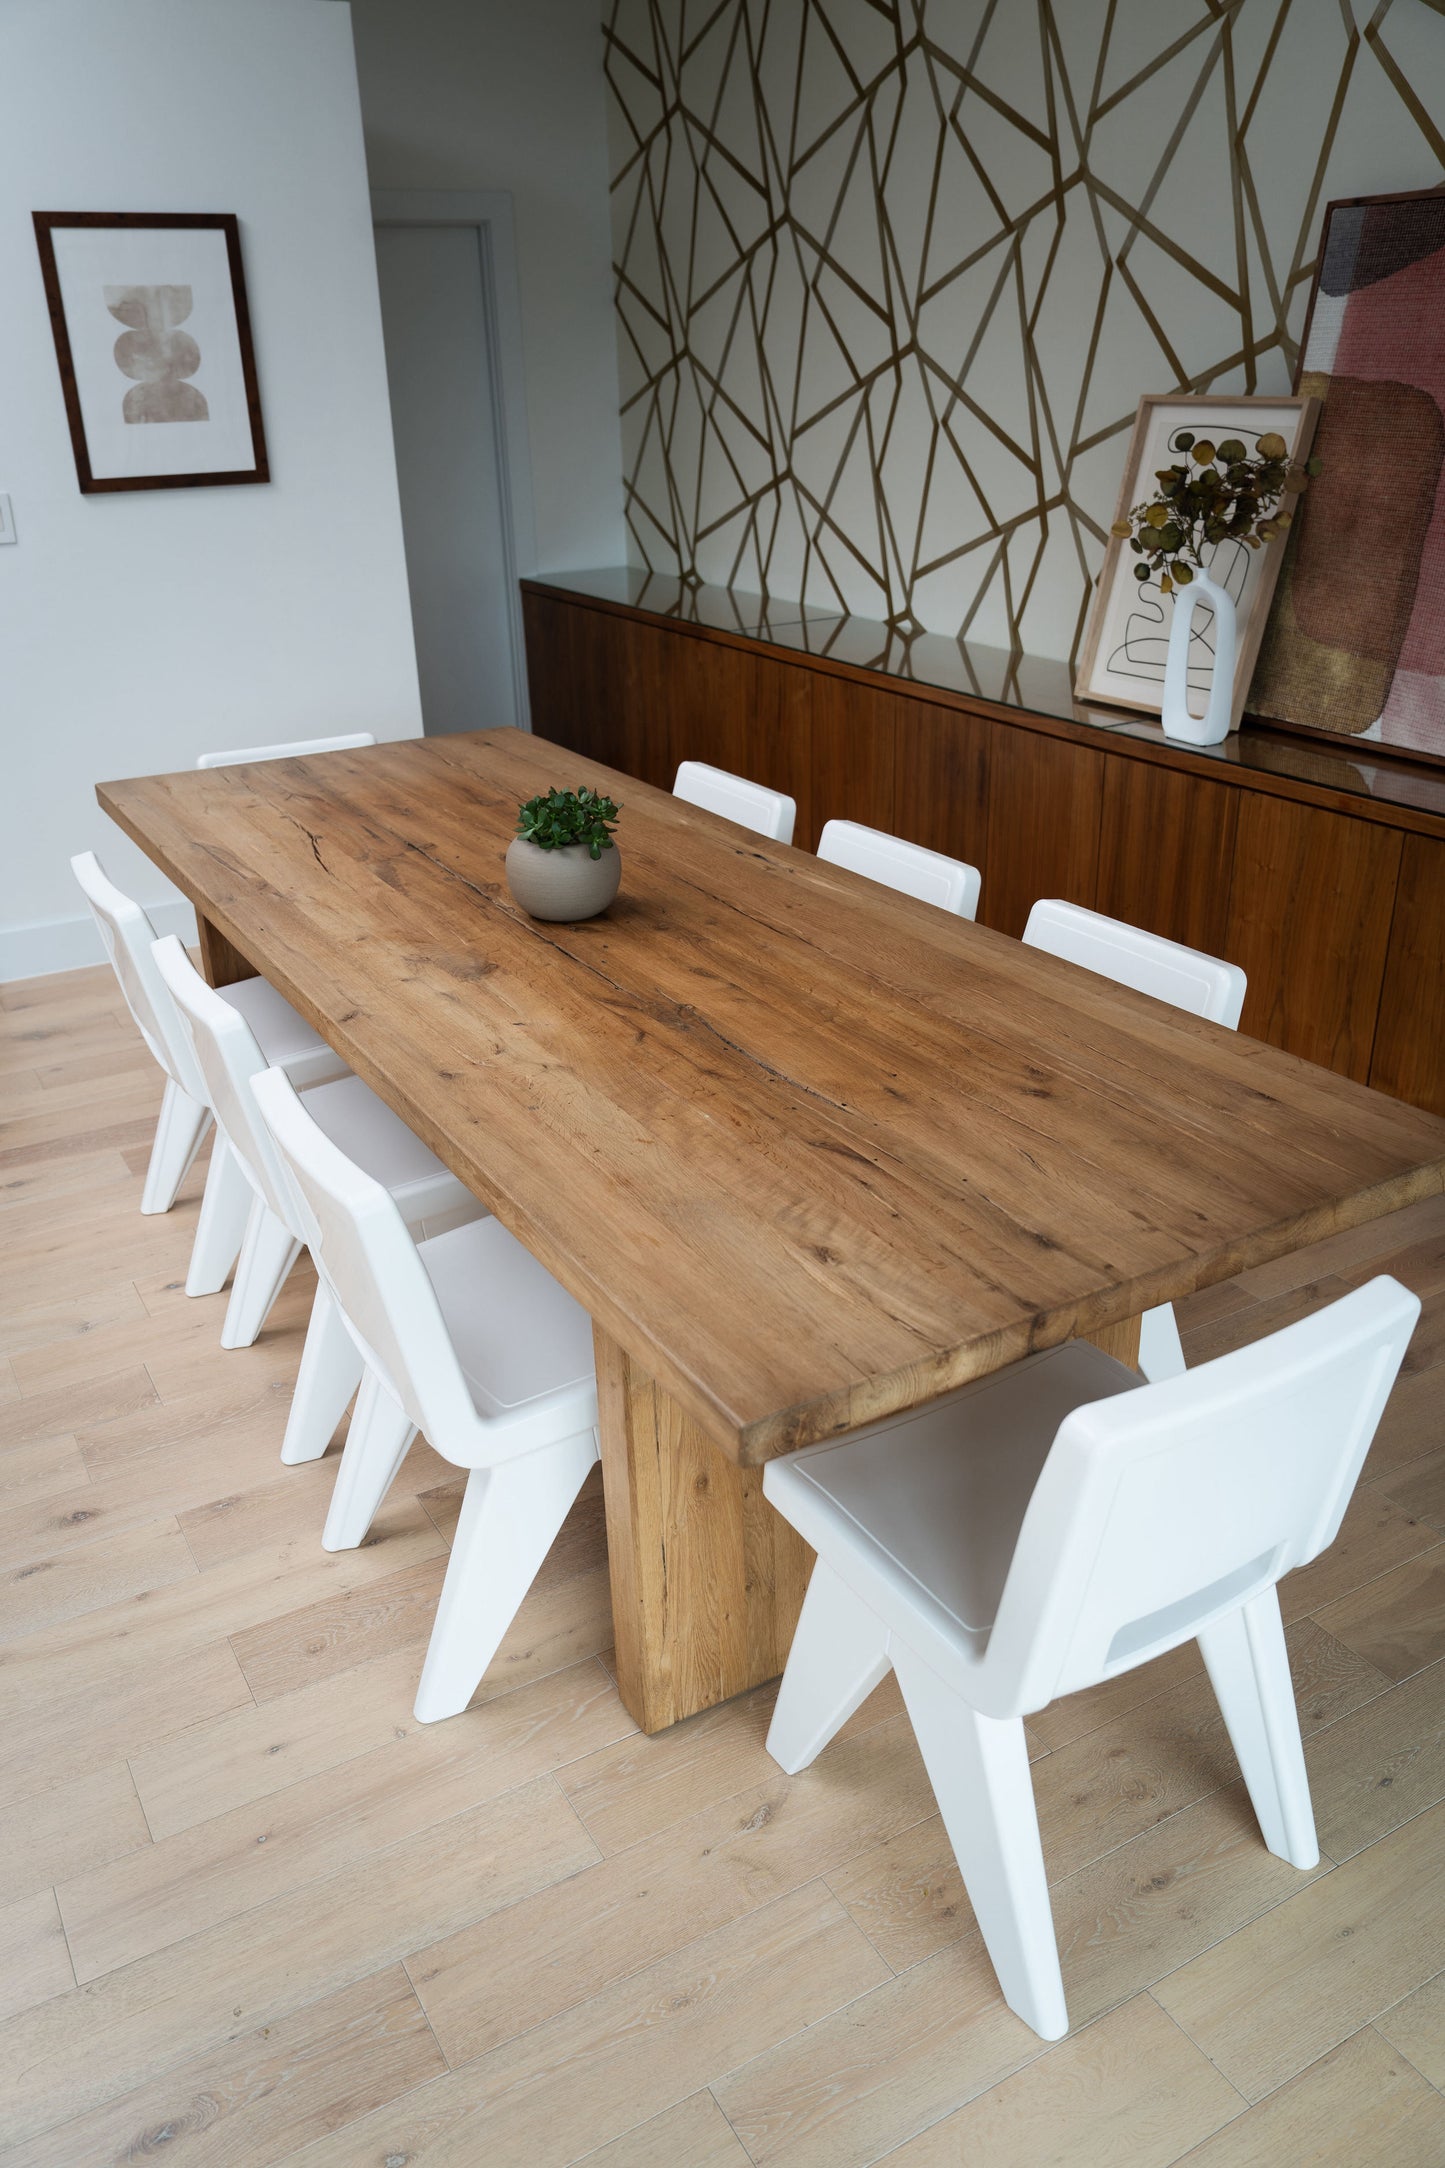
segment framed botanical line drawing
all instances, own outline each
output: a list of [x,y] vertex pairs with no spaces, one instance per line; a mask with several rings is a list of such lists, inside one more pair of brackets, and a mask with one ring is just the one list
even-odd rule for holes
[[[1111,535],[1097,584],[1076,674],[1075,698],[1160,713],[1174,597],[1162,590],[1157,576],[1139,581],[1127,542]],[[1146,395],[1140,403],[1126,461],[1116,518],[1125,521],[1131,508],[1155,493],[1157,472],[1184,455],[1179,441],[1241,439],[1252,456],[1263,436],[1283,436],[1292,467],[1308,458],[1320,402],[1304,397]],[[1282,553],[1281,544],[1252,549],[1241,540],[1225,539],[1210,548],[1205,569],[1235,600],[1237,643],[1231,727],[1236,726],[1243,709]],[[1191,711],[1203,712],[1212,675],[1214,614],[1203,604],[1194,615],[1188,675]]]
[[269,476],[236,215],[92,212],[34,212],[33,218],[80,490],[89,492],[266,482]]

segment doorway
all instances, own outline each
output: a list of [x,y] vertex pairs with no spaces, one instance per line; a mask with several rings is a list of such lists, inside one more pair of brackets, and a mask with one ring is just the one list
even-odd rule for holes
[[372,195],[377,264],[402,519],[425,733],[433,735],[529,723],[518,579],[532,564],[532,529],[519,318],[510,200],[496,193],[379,191]]

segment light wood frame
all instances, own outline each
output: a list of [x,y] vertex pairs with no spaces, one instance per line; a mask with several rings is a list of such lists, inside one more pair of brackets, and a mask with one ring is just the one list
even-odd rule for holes
[[[1144,466],[1147,445],[1160,408],[1176,408],[1198,425],[1197,434],[1218,438],[1225,430],[1250,430],[1249,415],[1265,409],[1294,411],[1297,418],[1289,455],[1292,464],[1307,458],[1319,417],[1320,400],[1289,394],[1264,396],[1167,394],[1145,395],[1140,401],[1128,449],[1114,521],[1126,520],[1133,506],[1152,494]],[[1075,696],[1080,702],[1101,703],[1158,715],[1162,711],[1163,669],[1155,692],[1142,680],[1137,695],[1126,699],[1113,685],[1100,682],[1099,656],[1107,614],[1124,571],[1133,561],[1127,542],[1111,534],[1095,587],[1075,680]],[[1247,613],[1240,613],[1230,728],[1239,727],[1282,560],[1283,543],[1256,552],[1258,571]]]

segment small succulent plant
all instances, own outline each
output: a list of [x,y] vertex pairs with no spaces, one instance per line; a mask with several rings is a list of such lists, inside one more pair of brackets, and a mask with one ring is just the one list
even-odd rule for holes
[[547,851],[583,844],[594,861],[600,858],[604,849],[615,847],[610,825],[617,820],[621,808],[610,798],[583,786],[575,791],[554,789],[520,805],[517,835]]
[[1172,465],[1156,471],[1157,491],[1112,525],[1111,534],[1128,542],[1136,558],[1134,574],[1141,585],[1157,573],[1163,593],[1188,585],[1205,562],[1204,552],[1232,539],[1256,549],[1284,535],[1293,521],[1292,502],[1321,469],[1318,459],[1291,466],[1286,440],[1275,431],[1259,435],[1253,455],[1238,435],[1216,442],[1181,428],[1170,437],[1168,450],[1181,456]]

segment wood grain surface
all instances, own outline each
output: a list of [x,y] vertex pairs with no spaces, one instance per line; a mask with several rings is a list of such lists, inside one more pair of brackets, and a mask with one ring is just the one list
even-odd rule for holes
[[[240,953],[262,968],[702,1429],[744,1466],[921,1401],[1042,1346],[1100,1329],[1445,1187],[1445,1122],[1254,1040],[1194,1019],[736,827],[538,738],[503,731],[100,786],[100,802]],[[511,904],[501,870],[517,802],[542,786],[600,783],[621,801],[622,894],[606,916],[577,927],[536,925]]]

